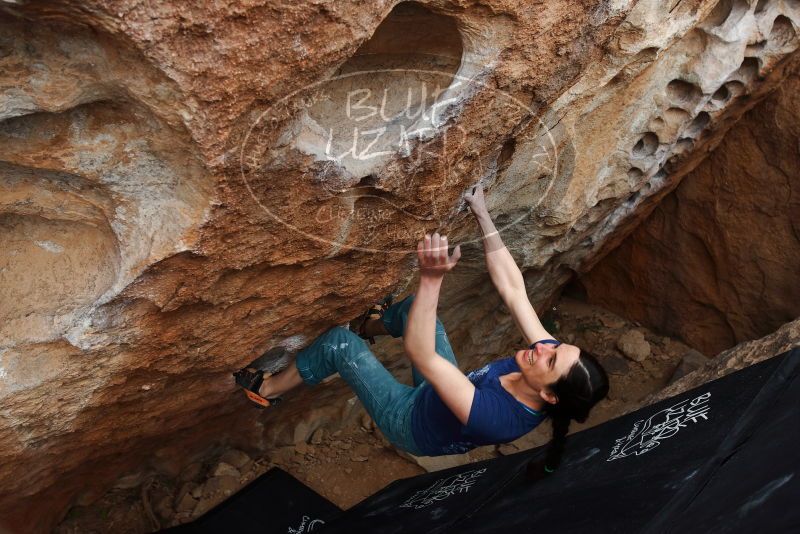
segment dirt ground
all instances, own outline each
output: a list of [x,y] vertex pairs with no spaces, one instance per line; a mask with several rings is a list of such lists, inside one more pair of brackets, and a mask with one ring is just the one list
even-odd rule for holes
[[363,417],[360,422],[328,434],[323,431],[315,433],[311,442],[271,450],[269,454],[255,459],[240,451],[228,451],[199,465],[190,466],[177,481],[157,477],[145,481],[138,488],[115,488],[93,505],[74,507],[55,531],[59,533],[77,533],[108,532],[143,533],[178,524],[197,517],[272,467],[280,467],[309,487],[343,509],[348,509],[395,480],[414,476],[426,472],[419,465],[400,456],[374,427],[369,417]]
[[[100,532],[143,533],[188,521],[201,515],[273,466],[280,467],[344,510],[349,508],[395,480],[424,473],[423,465],[430,470],[511,453],[544,444],[549,440],[550,428],[547,423],[513,443],[479,448],[461,456],[418,460],[400,455],[382,436],[361,407],[362,415],[349,424],[332,432],[320,429],[313,433],[309,441],[271,450],[265,454],[252,456],[238,450],[228,450],[186,468],[177,479],[171,480],[158,475],[121,482],[98,501],[86,506],[75,506],[56,530],[59,534]],[[686,363],[697,360],[697,353],[687,346],[624,320],[602,309],[563,297],[543,318],[547,328],[561,340],[591,348],[608,372],[611,385],[609,397],[596,406],[589,420],[584,425],[573,425],[572,432],[592,426],[626,413],[642,398],[663,388],[671,379],[679,367],[685,372]]]

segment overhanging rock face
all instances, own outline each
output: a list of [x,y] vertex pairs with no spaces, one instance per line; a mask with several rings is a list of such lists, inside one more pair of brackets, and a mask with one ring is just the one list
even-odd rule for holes
[[791,72],[800,6],[794,1],[694,1],[674,2],[546,2],[533,8],[513,2],[348,3],[298,3],[282,6],[182,6],[117,2],[5,4],[0,41],[0,244],[0,444],[0,518],[11,529],[46,530],[75,500],[90,501],[116,478],[146,463],[172,472],[190,454],[222,439],[265,445],[310,406],[341,401],[345,389],[333,384],[293,397],[292,407],[255,422],[233,390],[228,373],[272,345],[301,346],[330,326],[352,319],[373,299],[408,282],[413,241],[425,230],[446,229],[454,242],[465,241],[465,256],[443,302],[444,320],[466,365],[502,347],[509,324],[495,312],[473,226],[460,201],[463,190],[480,179],[488,186],[489,206],[526,274],[535,303],[544,304],[574,272],[586,270],[614,245],[715,145],[734,121]]

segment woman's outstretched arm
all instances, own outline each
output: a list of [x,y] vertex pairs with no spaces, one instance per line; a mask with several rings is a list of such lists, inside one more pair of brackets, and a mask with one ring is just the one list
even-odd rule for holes
[[436,318],[439,294],[444,274],[454,267],[460,256],[460,247],[455,248],[451,257],[448,253],[447,237],[437,234],[425,236],[424,240],[418,244],[417,252],[420,265],[420,279],[419,286],[409,312],[408,320],[403,338],[406,354],[417,369],[433,387],[443,401],[459,420],[463,424],[467,424],[475,390],[474,386],[456,366],[435,352]]
[[501,298],[508,308],[519,329],[529,344],[542,340],[553,336],[545,330],[528,298],[522,274],[509,251],[505,246],[492,220],[486,207],[482,186],[478,184],[465,198],[471,209],[480,227],[483,239],[486,262],[490,277]]

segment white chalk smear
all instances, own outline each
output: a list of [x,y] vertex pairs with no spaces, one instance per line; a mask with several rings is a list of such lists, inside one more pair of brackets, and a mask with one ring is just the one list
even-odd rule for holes
[[585,461],[591,458],[597,454],[601,452],[599,448],[592,448],[584,455],[576,460],[576,463],[580,463]]
[[777,479],[769,483],[757,492],[754,495],[751,499],[740,508],[739,512],[739,516],[742,517],[748,513],[748,512],[764,503],[773,493],[792,479],[795,474],[791,473],[779,479]]
[[684,479],[684,481],[687,481],[694,477],[697,473],[698,473],[699,469],[695,469],[687,475]]
[[294,352],[301,349],[305,345],[307,341],[307,336],[300,334],[288,337],[279,342],[279,345],[285,348],[291,352]]
[[34,243],[41,248],[49,252],[54,253],[61,253],[64,251],[64,247],[58,244],[51,241],[35,241]]

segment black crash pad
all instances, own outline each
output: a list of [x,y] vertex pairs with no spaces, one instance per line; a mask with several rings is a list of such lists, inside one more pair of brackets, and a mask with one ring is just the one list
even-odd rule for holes
[[179,534],[224,533],[230,532],[240,534],[286,534],[314,532],[320,532],[326,520],[340,513],[339,508],[284,471],[278,468],[272,468],[264,474],[231,497],[193,522],[164,531]]
[[533,484],[525,480],[524,469],[529,460],[543,454],[544,448],[397,481],[326,524],[324,532],[426,533],[447,532],[470,533],[520,532],[677,532],[800,531],[800,507],[793,504],[800,492],[800,386],[798,372],[800,348],[569,437],[561,467],[555,473]]
[[346,533],[410,533],[414,534],[524,532],[594,533],[737,532],[800,532],[800,507],[796,505],[800,487],[800,348],[569,437],[560,469],[548,477],[531,484],[524,475],[527,462],[544,454],[544,447],[508,456],[396,481],[344,513],[282,470],[273,469],[197,521],[172,530],[184,532],[251,532],[291,534],[305,532]]

